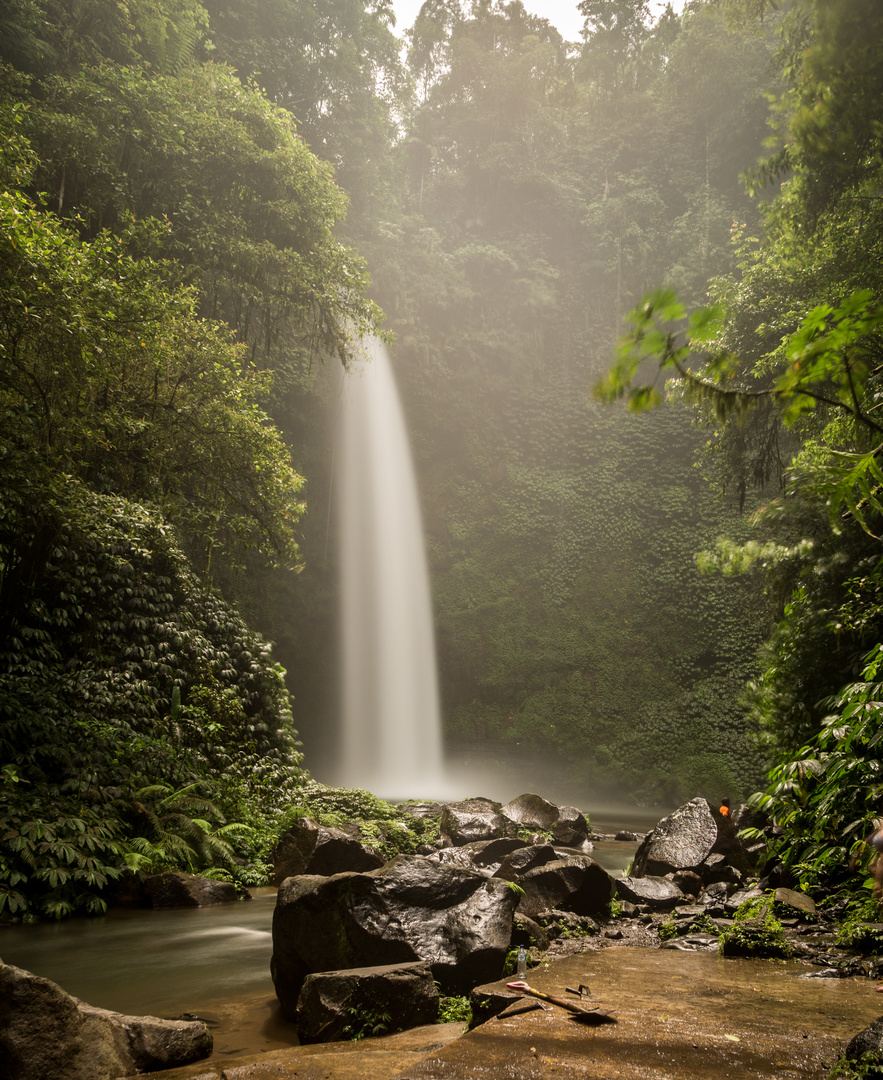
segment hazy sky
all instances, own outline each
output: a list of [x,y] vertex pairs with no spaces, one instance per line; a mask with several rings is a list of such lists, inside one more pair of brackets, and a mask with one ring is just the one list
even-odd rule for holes
[[[583,20],[577,8],[578,0],[522,0],[526,10],[549,20],[567,40],[579,40]],[[393,0],[393,7],[396,14],[396,34],[401,37],[405,30],[411,28],[424,0]],[[656,17],[665,8],[665,3],[651,0],[650,9]],[[686,0],[673,0],[672,6],[677,12],[683,7]]]

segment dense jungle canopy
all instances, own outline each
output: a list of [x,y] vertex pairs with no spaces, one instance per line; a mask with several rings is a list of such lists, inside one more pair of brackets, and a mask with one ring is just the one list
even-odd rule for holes
[[581,0],[582,39],[570,42],[518,0],[426,0],[412,28],[396,27],[389,0],[82,0],[9,0],[0,10],[0,364],[0,912],[56,914],[101,909],[103,889],[127,871],[178,866],[264,881],[268,848],[289,814],[324,797],[307,772],[336,723],[336,557],[329,530],[337,369],[361,334],[388,332],[417,459],[433,584],[447,741],[550,758],[592,790],[617,787],[639,801],[673,804],[698,792],[744,798],[773,781],[761,803],[786,830],[781,848],[807,884],[840,874],[881,804],[879,651],[883,645],[881,346],[883,114],[883,11],[875,0],[696,0],[653,17],[647,0]]

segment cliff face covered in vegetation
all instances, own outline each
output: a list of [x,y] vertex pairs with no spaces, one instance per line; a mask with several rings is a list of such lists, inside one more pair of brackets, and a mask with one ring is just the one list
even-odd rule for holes
[[[336,406],[327,371],[384,315],[418,460],[432,573],[448,740],[552,754],[585,783],[618,785],[640,800],[680,802],[700,791],[746,797],[780,755],[779,792],[767,807],[803,819],[875,745],[875,677],[862,658],[879,642],[877,372],[879,329],[879,15],[869,0],[800,1],[783,14],[759,0],[696,3],[652,21],[645,0],[585,1],[583,40],[571,44],[520,4],[425,3],[402,52],[386,2],[165,4],[14,2],[0,14],[0,227],[0,455],[0,648],[4,830],[0,843],[6,906],[63,912],[87,904],[123,866],[213,863],[212,837],[258,866],[278,811],[304,784],[295,726],[310,746],[335,725],[336,581],[327,505],[335,468],[329,428]],[[873,812],[878,790],[869,763],[813,846],[807,860],[834,866]],[[143,822],[163,820],[177,804],[202,831],[188,855]],[[591,392],[651,405],[673,374],[671,408],[636,417],[598,402]],[[606,383],[624,319],[635,312]]]

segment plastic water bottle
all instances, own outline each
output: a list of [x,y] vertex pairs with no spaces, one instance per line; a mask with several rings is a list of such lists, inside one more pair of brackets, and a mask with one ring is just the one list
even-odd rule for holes
[[517,976],[519,980],[526,980],[527,974],[527,954],[524,946],[518,948],[517,959]]

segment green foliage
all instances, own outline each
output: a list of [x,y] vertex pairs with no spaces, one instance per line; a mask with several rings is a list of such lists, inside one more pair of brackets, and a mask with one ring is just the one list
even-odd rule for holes
[[679,935],[679,931],[678,926],[674,919],[669,919],[660,923],[657,929],[661,941],[666,941],[674,938]]
[[2,825],[0,829],[0,913],[27,919],[39,917],[60,918],[81,910],[91,914],[103,914],[106,905],[100,894],[108,885],[122,875],[122,822],[115,804],[93,807],[85,801],[92,794],[71,784],[66,791],[39,791],[8,764],[4,769],[0,797],[2,801]]
[[0,397],[2,452],[6,462],[5,498],[18,502],[36,482],[57,487],[75,478],[96,489],[158,504],[181,527],[208,567],[214,547],[255,546],[287,563],[296,560],[295,528],[304,508],[298,497],[302,482],[256,398],[268,389],[268,380],[247,365],[223,328],[197,317],[193,292],[176,286],[171,268],[148,259],[134,260],[124,252],[134,230],[117,237],[108,233],[84,243],[70,230],[16,192],[0,192],[0,353],[7,375]]
[[883,1060],[878,1052],[866,1051],[856,1060],[847,1058],[844,1052],[833,1062],[825,1080],[865,1080],[865,1078],[879,1078],[883,1073]]
[[468,1025],[472,1019],[472,1006],[468,997],[448,997],[442,996],[439,1003],[438,1024],[457,1023],[463,1023]]
[[751,802],[785,830],[783,839],[773,843],[773,852],[789,865],[803,888],[812,889],[822,884],[841,883],[849,877],[850,855],[865,864],[873,853],[865,847],[864,839],[872,830],[883,788],[879,775],[878,743],[883,736],[880,717],[883,686],[876,678],[883,655],[883,646],[877,646],[867,655],[861,681],[846,686],[829,704],[832,709],[815,738],[795,753],[790,753],[770,773],[771,785],[765,793],[753,796]]
[[357,1007],[351,1007],[346,1010],[347,1023],[343,1030],[343,1037],[353,1041],[359,1041],[367,1037],[376,1037],[391,1033],[392,1018],[390,1013],[379,1008]]
[[785,938],[782,925],[773,913],[772,895],[744,901],[737,911],[733,926],[723,931],[719,939],[719,952],[726,956],[749,956],[769,958],[788,958],[794,954],[793,948]]
[[435,818],[421,818],[403,812],[366,790],[328,787],[310,779],[298,789],[296,801],[287,807],[274,825],[274,833],[277,838],[297,819],[307,816],[326,827],[356,829],[361,839],[388,860],[398,854],[412,854],[423,844],[432,842],[439,835],[439,820]]
[[[836,942],[838,946],[852,949],[864,955],[878,955],[883,947],[883,928],[879,923],[871,924],[855,918],[847,918],[839,927]],[[875,907],[880,907],[875,901]],[[880,914],[878,909],[874,914]]]
[[[87,827],[72,826],[76,860],[88,860],[55,902],[53,881],[39,877],[55,858],[50,847],[39,848],[37,861],[13,866],[31,882],[19,908],[61,914],[80,908],[94,911],[108,882],[123,869],[126,852],[130,867],[174,866],[186,870],[229,862],[230,851],[260,863],[280,799],[291,798],[302,782],[285,686],[267,647],[222,600],[202,590],[162,516],[137,504],[80,490],[74,503],[67,492],[53,504],[25,508],[32,520],[16,522],[15,536],[29,543],[6,551],[44,549],[42,573],[7,595],[0,660],[0,755],[19,779],[3,788],[4,817],[25,835],[28,824],[75,818]],[[209,804],[184,804],[185,815],[175,818],[177,798],[200,781]],[[151,797],[133,817],[130,801],[139,789],[150,787]],[[42,817],[37,792],[58,806]],[[257,833],[234,827],[236,820]]]

